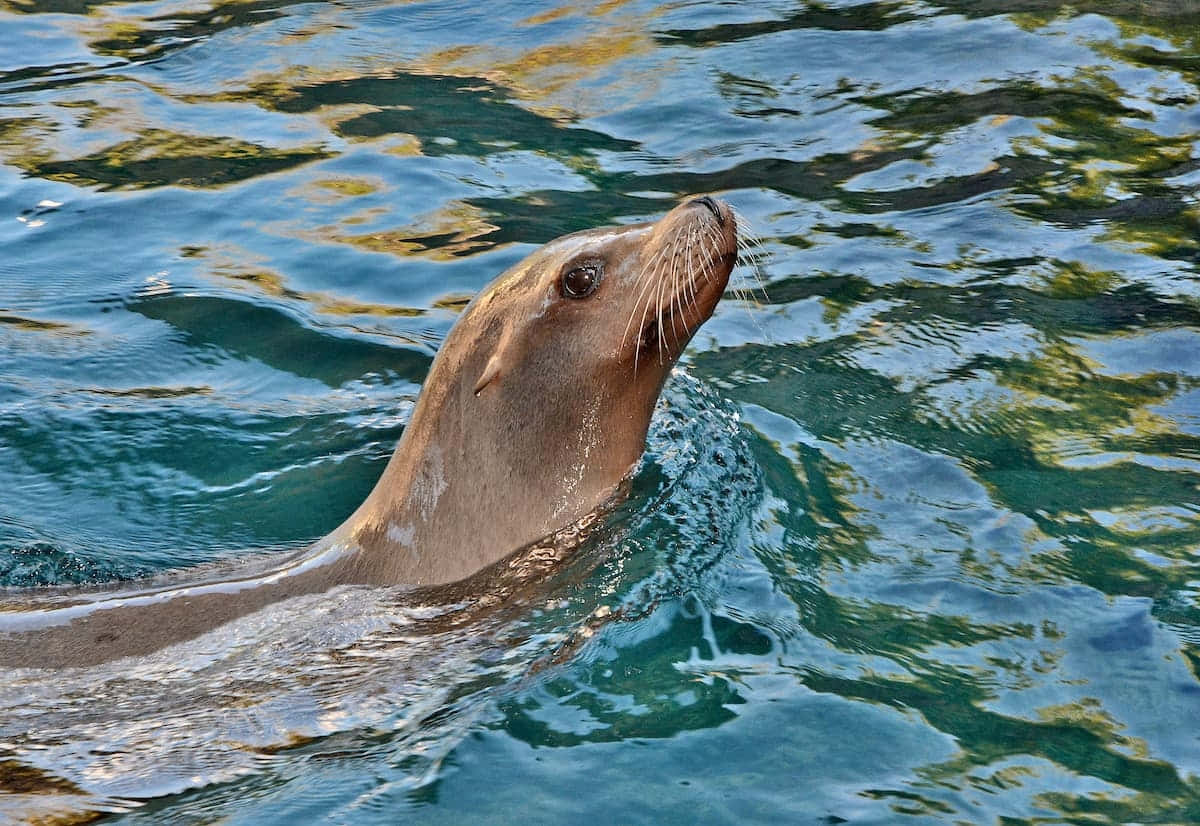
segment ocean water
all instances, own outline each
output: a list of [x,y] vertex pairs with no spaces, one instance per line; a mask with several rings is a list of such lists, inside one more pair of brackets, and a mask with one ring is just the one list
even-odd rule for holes
[[630,500],[571,564],[502,611],[397,605],[387,590],[351,589],[270,610],[177,651],[78,672],[0,674],[0,820],[130,824],[654,823],[1055,824],[1200,822],[1200,8],[1182,0],[911,2],[289,2],[285,0],[0,0],[0,585],[94,583],[297,549],[334,528],[370,491],[407,419],[434,352],[468,299],[505,267],[565,231],[658,217],[685,196],[713,192],[736,206],[758,239],[713,319],[700,331],[664,394]]

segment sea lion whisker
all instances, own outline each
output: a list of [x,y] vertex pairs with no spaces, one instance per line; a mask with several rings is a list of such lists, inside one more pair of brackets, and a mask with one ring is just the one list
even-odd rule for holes
[[702,285],[707,285],[712,280],[719,257],[710,251],[720,247],[720,239],[715,229],[711,227],[706,227],[704,242],[710,253],[704,257],[699,277],[703,281],[699,281],[694,289],[694,295],[699,295],[699,291]]
[[[678,278],[673,286],[671,299],[672,305],[681,319],[684,336],[688,333],[687,319],[684,313],[684,307],[682,301],[685,289],[684,285],[690,274],[691,259],[690,254],[691,237],[689,231],[688,240],[684,244],[685,254],[678,271]],[[677,335],[676,346],[680,341]]]
[[[731,291],[738,300],[753,304],[758,304],[752,293],[739,285],[732,285]],[[718,261],[717,257],[710,257],[706,260],[703,274],[706,280],[714,273]],[[708,236],[706,240],[715,248],[720,247],[720,239],[714,228],[710,226],[706,228]],[[739,235],[735,235],[734,239],[738,254],[737,259],[742,258],[743,246],[746,242]],[[737,213],[731,209],[737,221]]]
[[[646,318],[653,299],[649,289],[658,283],[658,273],[664,261],[663,255],[668,247],[664,245],[645,267],[643,271],[643,276],[645,283],[634,305],[633,314],[637,313],[637,306],[642,304],[643,296],[645,301],[639,322],[639,336],[644,335]],[[636,378],[640,354],[643,344],[640,340],[635,348],[634,361],[634,375]]]
[[[676,311],[677,307],[682,313],[682,308],[677,301],[680,291],[680,268],[678,259],[672,273],[670,292],[670,302],[672,326],[672,330],[676,337],[675,342],[678,346],[679,338],[676,320],[677,315]],[[690,260],[691,235],[689,230],[686,236],[687,240],[683,243],[683,253],[685,262]]]
[[[641,284],[640,290],[631,310],[629,318],[623,334],[620,349],[623,349],[627,340],[634,319],[637,315],[637,311],[652,281],[650,274],[649,263],[643,267],[642,272],[635,281],[633,289],[638,290]],[[635,356],[635,375],[636,373],[636,354]],[[643,314],[643,324],[644,322],[644,312]]]
[[683,305],[681,299],[685,293],[690,274],[690,266],[692,258],[693,229],[689,227],[686,233],[686,239],[683,244],[683,257],[677,275],[673,282],[672,301],[682,319],[685,335],[687,331],[686,319],[683,315]]
[[[646,300],[646,306],[648,310],[649,304],[648,290],[654,283],[654,274],[660,265],[667,248],[665,244],[657,250],[654,256],[642,265],[642,270],[634,285],[634,289],[639,291],[622,337],[621,349],[623,349],[634,319],[637,315],[637,309],[641,304],[644,297]],[[645,317],[644,309],[639,327],[644,327]],[[635,375],[636,377],[637,355],[635,351]]]
[[[711,227],[707,227],[708,238],[707,239],[714,249],[719,247],[719,239],[715,229]],[[704,273],[706,284],[709,279],[712,267],[716,265],[716,258],[713,256],[709,256]]]
[[[746,217],[731,206],[730,209],[738,230],[735,234],[739,260],[745,260],[749,265],[749,276],[742,277],[749,282],[747,287],[735,286],[734,293],[740,301],[749,319],[762,336],[764,341],[770,341],[772,337],[763,324],[758,315],[752,312],[750,305],[759,306],[771,303],[766,287],[766,275],[762,265],[762,260],[769,258],[770,254],[758,233],[754,231],[750,222]],[[756,286],[762,297],[761,305],[754,291]]]
[[679,237],[677,233],[673,238],[671,244],[671,253],[668,257],[670,268],[663,277],[658,279],[656,295],[659,347],[658,355],[660,364],[663,363],[666,346],[666,335],[663,316],[670,309],[665,306],[666,281],[673,273],[678,262],[677,251]]
[[[689,261],[689,277],[687,281],[687,293],[689,304],[689,309],[694,310],[698,307],[698,277],[694,263],[694,259]],[[707,254],[703,260],[703,266],[700,273],[704,277],[707,284],[707,269],[712,256]],[[700,235],[693,228],[693,234],[696,236]],[[698,237],[696,239],[697,245],[702,240]],[[706,233],[710,233],[711,229],[705,228]]]
[[[697,300],[697,290],[695,269],[693,265],[694,259],[689,255],[689,277],[686,282],[685,287],[685,292],[687,296],[691,307],[695,307]],[[699,241],[698,234],[694,226],[690,231],[691,235],[689,242],[689,246]]]
[[751,272],[755,285],[762,294],[763,303],[769,303],[769,297],[767,293],[765,284],[766,280],[761,263],[762,259],[769,257],[769,252],[766,248],[761,237],[753,228],[750,222],[742,213],[731,206],[730,209],[739,231],[736,235],[739,252],[745,252],[748,261],[751,265]]
[[[714,277],[716,267],[719,261],[719,256],[709,254],[704,259],[700,274],[704,284],[708,284]],[[711,249],[720,249],[720,239],[715,229],[710,226],[705,227],[706,238],[706,242]],[[694,290],[693,296],[698,295]]]
[[[658,357],[660,365],[663,363],[663,354],[665,350],[665,340],[663,326],[663,304],[662,297],[665,278],[658,278],[656,284],[656,292],[655,297],[657,321],[657,326],[656,330],[659,342],[658,353]],[[674,266],[674,261],[672,257],[670,265]]]
[[679,244],[679,234],[677,233],[672,243],[673,251],[670,270],[663,280],[660,300],[663,306],[663,311],[669,320],[673,332],[676,327],[676,321],[672,299],[674,292],[675,275],[678,265],[677,249]]
[[[676,264],[672,272],[670,301],[673,321],[672,330],[675,337],[675,343],[677,347],[681,339],[678,329],[674,321],[675,317],[682,315],[682,306],[678,300],[683,288],[684,276],[684,268],[690,259],[691,232],[689,227],[687,231],[680,233],[679,242],[682,255],[676,257]],[[686,319],[681,319],[683,323],[683,328],[685,335],[687,331]]]
[[667,258],[671,246],[664,244],[649,261],[644,264],[642,273],[643,277],[647,277],[653,272],[657,272],[663,261]]
[[[643,344],[640,339],[644,335],[646,318],[648,312],[651,304],[651,299],[648,293],[644,302],[640,300],[635,304],[633,312],[636,313],[638,304],[642,304],[642,310],[639,322],[639,339],[636,343],[634,351],[634,375],[636,379],[639,358]],[[647,286],[651,283],[648,278]]]
[[[753,293],[756,287],[761,288],[760,280],[756,274],[756,255],[746,242],[739,240],[738,253],[739,262],[745,261],[750,267],[749,271],[751,275],[744,279],[748,284],[744,287],[740,285],[734,286],[734,292],[739,299],[755,305],[759,304],[758,297]],[[765,289],[763,293],[765,299]]]
[[[690,334],[691,330],[689,319],[690,311],[696,307],[696,299],[693,291],[696,278],[696,269],[694,256],[689,255],[687,262],[687,274],[684,288],[680,294],[681,314],[683,310],[683,301],[687,302],[687,313],[683,313],[685,321],[685,332]],[[694,227],[690,232],[689,239],[689,248],[691,247],[696,235]]]

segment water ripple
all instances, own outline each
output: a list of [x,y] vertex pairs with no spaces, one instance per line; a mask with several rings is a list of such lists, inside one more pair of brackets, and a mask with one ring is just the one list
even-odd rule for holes
[[[338,5],[248,0],[127,4],[79,0],[0,1],[0,168],[0,575],[7,584],[93,581],[294,549],[329,530],[370,489],[405,421],[432,355],[470,295],[538,244],[567,231],[654,218],[687,194],[721,192],[763,237],[765,296],[727,298],[690,347],[689,367],[661,409],[633,498],[591,560],[500,620],[450,628],[456,607],[395,604],[394,594],[350,592],[261,615],[188,651],[102,675],[0,679],[8,730],[0,739],[0,821],[79,809],[131,810],[115,822],[571,821],[590,807],[627,822],[1172,822],[1200,822],[1200,755],[1190,722],[1200,717],[1200,571],[1197,213],[1200,54],[1189,4],[1165,0],[793,3],[490,3],[485,14],[459,0]],[[38,749],[22,707],[67,735]]]

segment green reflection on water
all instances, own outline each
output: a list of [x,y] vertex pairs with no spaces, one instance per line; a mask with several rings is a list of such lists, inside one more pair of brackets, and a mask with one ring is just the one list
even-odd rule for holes
[[[657,582],[651,602],[584,623],[565,609],[532,609],[510,636],[536,651],[506,671],[485,657],[390,711],[403,716],[275,744],[250,778],[156,799],[125,822],[394,822],[396,818],[569,821],[578,806],[608,804],[619,822],[722,821],[1063,823],[1200,821],[1200,560],[1200,291],[1197,286],[1200,78],[1195,8],[1182,2],[873,2],[853,4],[496,4],[481,15],[450,4],[215,3],[198,8],[41,0],[3,3],[5,29],[45,44],[46,57],[3,50],[0,127],[6,257],[0,264],[0,540],[6,583],[103,578],[194,563],[244,548],[295,547],[325,533],[370,490],[441,338],[468,297],[527,250],[565,232],[658,215],[684,195],[712,191],[730,198],[764,239],[766,295],[753,304],[730,297],[689,353],[692,374],[741,408],[740,434],[763,484],[731,528],[676,519],[692,503],[726,503],[724,487],[661,491],[680,431],[667,426],[635,502],[663,505],[593,578],[546,601],[590,599],[609,607]],[[82,780],[3,754],[0,792],[72,794]]]

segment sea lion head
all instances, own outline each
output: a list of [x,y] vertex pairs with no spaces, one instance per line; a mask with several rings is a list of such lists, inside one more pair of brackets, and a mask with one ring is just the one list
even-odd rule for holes
[[724,202],[705,196],[685,201],[656,222],[581,231],[553,240],[499,276],[466,309],[441,347],[395,457],[364,509],[370,519],[358,537],[367,544],[405,544],[399,554],[420,557],[413,571],[401,571],[387,578],[428,583],[457,579],[588,514],[605,501],[639,461],[657,397],[671,368],[701,324],[711,316],[727,284],[737,253],[737,228],[733,211]]
[[[471,389],[481,403],[502,402],[508,395],[525,407],[524,419],[540,418],[538,429],[546,435],[568,436],[595,419],[594,447],[618,455],[627,468],[640,455],[650,416],[666,376],[700,325],[711,316],[727,284],[736,257],[737,241],[735,217],[727,205],[706,195],[681,204],[657,222],[589,230],[555,239],[498,278],[470,309],[464,327],[482,326],[485,354]],[[532,403],[544,409],[544,416],[528,408]]]
[[[591,376],[603,385],[646,386],[656,394],[670,369],[700,325],[711,316],[727,284],[736,257],[737,236],[734,216],[728,205],[707,195],[682,203],[657,222],[582,231],[553,240],[495,280],[469,308],[463,326],[482,322],[491,334],[490,354],[472,389],[480,396],[512,374],[564,374],[579,381]],[[584,388],[576,386],[571,391],[578,395]]]

